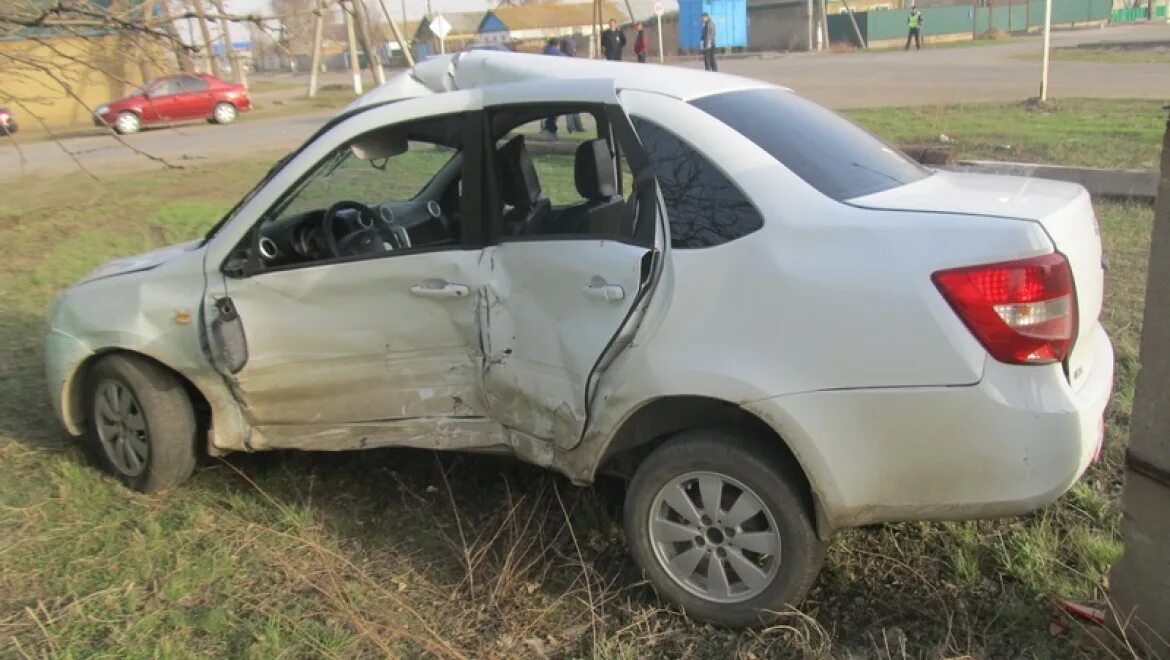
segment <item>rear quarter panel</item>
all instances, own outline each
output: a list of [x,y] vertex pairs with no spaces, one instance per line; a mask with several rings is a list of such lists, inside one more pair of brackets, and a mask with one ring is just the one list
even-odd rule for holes
[[[943,268],[1044,254],[1052,250],[1051,242],[1036,223],[971,216],[859,209],[823,196],[738,133],[690,105],[652,94],[623,92],[628,111],[668,128],[710,159],[750,197],[764,217],[764,228],[730,243],[703,249],[670,249],[662,283],[634,347],[613,365],[605,380],[607,404],[590,433],[608,437],[631,412],[653,398],[675,395],[707,396],[741,404],[796,393],[867,388],[906,388],[973,384],[980,380],[988,356],[934,287],[930,275]],[[832,479],[832,466],[820,458],[815,438],[786,438],[806,469],[818,465],[809,478]]]

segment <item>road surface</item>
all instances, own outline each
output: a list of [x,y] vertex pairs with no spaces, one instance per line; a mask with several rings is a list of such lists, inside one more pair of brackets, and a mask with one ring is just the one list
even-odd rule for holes
[[[1038,93],[1040,37],[1030,35],[1003,45],[936,48],[923,50],[841,54],[805,53],[724,59],[720,70],[785,85],[818,102],[834,108],[926,104],[1025,99]],[[196,124],[147,131],[124,138],[125,145],[106,134],[23,144],[19,150],[12,143],[0,147],[0,180],[75,171],[79,163],[99,176],[130,168],[147,170],[158,165],[135,152],[131,147],[180,165],[249,156],[278,156],[302,142],[328,118],[328,113],[251,120],[244,114],[238,123],[227,126]],[[1112,64],[1070,61],[1052,62],[1049,92],[1055,97],[1164,98],[1170,88],[1170,68],[1156,64]],[[1115,27],[1053,33],[1053,45],[1057,47],[1102,41],[1170,41],[1170,24],[1134,24]],[[677,65],[699,67],[698,59]]]

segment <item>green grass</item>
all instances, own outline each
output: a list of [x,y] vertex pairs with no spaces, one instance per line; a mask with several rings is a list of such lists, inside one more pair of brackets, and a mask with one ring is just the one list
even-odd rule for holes
[[[1170,64],[1170,50],[1156,49],[1135,49],[1131,50],[1119,48],[1059,48],[1050,50],[1050,61],[1068,61],[1091,62],[1106,64]],[[1017,56],[1017,59],[1039,61],[1043,55],[1031,53]]]
[[[21,182],[21,194],[0,209],[0,238],[7,256],[0,264],[0,641],[0,656],[109,657],[537,657],[941,657],[1102,657],[1106,651],[1072,635],[1051,639],[1046,626],[1053,598],[1100,599],[1105,573],[1120,551],[1117,498],[1137,366],[1151,210],[1139,204],[1097,203],[1103,239],[1111,263],[1103,318],[1117,349],[1117,393],[1108,411],[1109,446],[1103,460],[1058,503],[1028,517],[986,522],[894,524],[850,531],[835,536],[823,573],[802,609],[773,630],[739,633],[713,630],[662,608],[627,558],[610,482],[584,491],[535,468],[501,459],[386,450],[344,454],[272,453],[210,461],[186,486],[160,496],[137,496],[92,468],[53,420],[40,365],[44,311],[54,293],[105,260],[198,235],[263,173],[269,162],[245,161],[177,171],[111,177],[98,183],[81,175]],[[572,188],[569,156],[541,157],[545,188],[561,193]],[[881,134],[918,109],[863,116]],[[1018,145],[1038,154],[1055,143],[1055,131],[1039,131],[1033,144],[1020,129]],[[962,140],[994,142],[967,120]],[[1089,125],[1069,109],[1065,125]],[[1118,112],[1140,114],[1133,103],[1123,102]]]
[[1156,169],[1166,114],[1160,101],[1134,100],[1068,99],[1058,101],[1053,111],[1030,110],[1022,103],[993,103],[847,110],[843,113],[892,142],[899,144],[938,144],[940,134],[952,138],[960,158],[1052,163],[1107,168]]

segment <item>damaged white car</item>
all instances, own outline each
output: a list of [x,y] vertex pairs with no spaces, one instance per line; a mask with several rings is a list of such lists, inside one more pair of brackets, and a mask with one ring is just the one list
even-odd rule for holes
[[[660,594],[699,618],[730,626],[751,625],[800,600],[818,573],[828,537],[837,529],[884,521],[978,518],[1020,514],[1052,502],[1073,484],[1098,452],[1113,366],[1111,344],[1099,323],[1104,271],[1095,218],[1086,190],[1066,183],[928,171],[845,120],[787,90],[746,79],[675,68],[476,51],[428,60],[360,99],[284,160],[203,239],[107,264],[60,295],[51,311],[45,358],[53,402],[64,424],[131,488],[149,491],[176,486],[192,473],[199,453],[408,447],[512,454],[587,484],[603,471],[629,477],[624,521],[632,553]],[[585,117],[585,139],[536,144],[532,136],[562,116]]]

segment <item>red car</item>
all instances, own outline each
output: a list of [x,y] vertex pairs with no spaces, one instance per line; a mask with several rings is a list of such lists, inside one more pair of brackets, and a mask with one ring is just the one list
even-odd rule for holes
[[18,126],[10,111],[6,108],[0,106],[0,135],[9,135],[13,134],[18,130]]
[[221,124],[232,123],[240,112],[247,112],[251,107],[246,88],[206,74],[177,74],[152,80],[129,96],[100,106],[95,110],[94,123],[99,126],[111,126],[120,134],[134,133],[146,125],[202,119]]

